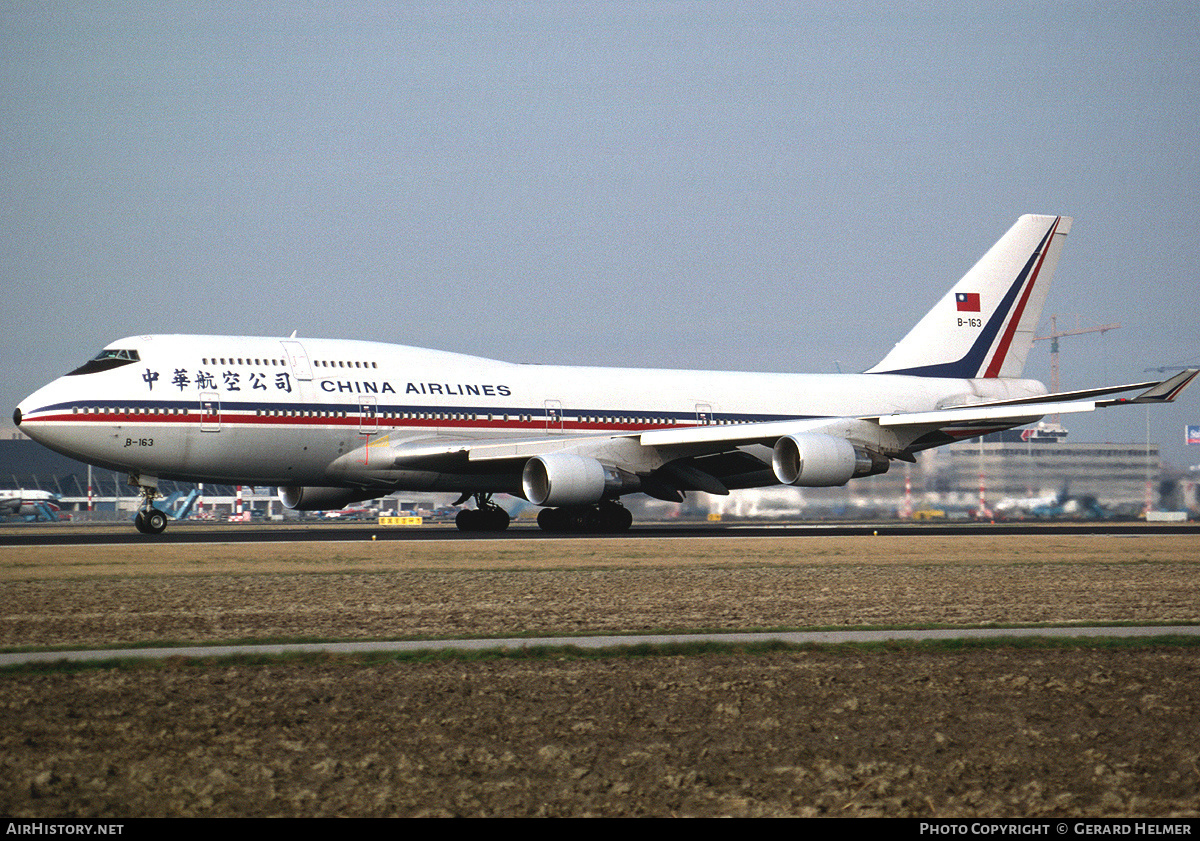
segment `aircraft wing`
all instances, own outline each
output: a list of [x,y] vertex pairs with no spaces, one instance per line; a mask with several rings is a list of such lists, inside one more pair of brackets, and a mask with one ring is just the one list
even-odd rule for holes
[[[1170,402],[1200,373],[1200,369],[1189,369],[1164,381],[1147,382],[880,416],[802,418],[756,423],[722,424],[589,435],[541,435],[518,439],[432,437],[409,441],[385,434],[340,459],[342,472],[384,479],[395,470],[490,472],[510,470],[531,458],[562,452],[588,456],[628,471],[643,475],[665,470],[672,485],[722,494],[742,485],[734,477],[769,470],[769,453],[764,461],[739,450],[754,445],[769,447],[787,436],[824,436],[848,440],[853,446],[889,458],[911,461],[915,451],[932,445],[928,436],[972,437],[988,431],[1031,423],[1046,415],[1086,412],[1110,406]],[[1133,398],[1095,399],[1138,389],[1144,390]]]
[[769,445],[779,438],[787,435],[818,432],[843,437],[853,437],[853,433],[869,434],[862,421],[854,418],[815,418],[726,425],[702,426],[578,436],[566,435],[542,436],[525,439],[481,440],[455,440],[435,439],[402,445],[396,453],[398,462],[413,465],[439,462],[449,457],[465,458],[472,462],[520,459],[566,450],[589,452],[605,448],[627,449],[631,446],[715,453],[745,445],[760,444]]
[[[1166,380],[1043,395],[1035,397],[979,403],[924,412],[903,413],[881,416],[876,420],[883,426],[935,425],[968,422],[1016,420],[1050,414],[1060,414],[1084,412],[1120,405],[1172,402],[1200,372],[1200,369],[1188,369]],[[1145,390],[1134,398],[1098,400],[1081,399],[1135,390],[1140,388]]]
[[[637,489],[662,499],[682,501],[681,491],[698,490],[725,495],[729,489],[774,484],[770,447],[781,437],[811,433],[853,441],[855,446],[879,452],[902,450],[892,435],[877,424],[851,418],[821,418],[784,421],[623,432],[595,435],[547,435],[518,439],[464,439],[427,438],[419,440],[402,440],[393,435],[383,435],[361,448],[344,455],[330,466],[330,475],[355,484],[385,486],[405,470],[512,477],[518,489],[524,465],[536,457],[579,456],[612,466],[618,473],[638,475]],[[755,456],[738,448],[754,444],[766,446]]]
[[1173,402],[1176,398],[1193,380],[1200,373],[1200,369],[1185,369],[1175,376],[1154,384],[1144,392],[1132,400],[1103,401],[1100,405],[1105,406],[1127,403],[1154,403]]
[[[819,433],[840,436],[868,446],[881,436],[870,431],[872,425],[888,428],[925,427],[978,422],[1020,424],[1046,415],[1085,412],[1117,405],[1171,402],[1200,373],[1200,369],[1190,369],[1168,379],[998,401],[992,401],[931,411],[851,418],[825,418],[789,420],[747,424],[689,427],[631,433],[625,437],[636,438],[642,445],[658,447],[684,447],[712,445],[770,444],[782,436],[805,433]],[[1133,398],[1100,400],[1086,399],[1142,389],[1142,393]]]

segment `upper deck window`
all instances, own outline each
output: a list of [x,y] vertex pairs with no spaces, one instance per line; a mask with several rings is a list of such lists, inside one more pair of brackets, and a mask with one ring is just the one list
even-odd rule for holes
[[67,376],[90,374],[119,367],[136,362],[140,360],[138,351],[134,349],[104,349],[98,355],[78,368],[69,372]]

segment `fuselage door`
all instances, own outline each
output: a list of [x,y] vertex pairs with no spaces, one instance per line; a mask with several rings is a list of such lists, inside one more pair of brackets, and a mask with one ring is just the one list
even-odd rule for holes
[[311,362],[305,349],[299,341],[293,340],[283,340],[281,342],[295,379],[302,381],[311,381],[313,377]]
[[200,397],[200,429],[204,432],[219,432],[221,428],[221,420],[220,399],[218,394],[214,392],[201,392]]
[[365,435],[373,434],[377,432],[379,428],[377,398],[369,396],[360,396],[359,401],[359,409],[360,413],[359,424],[359,433]]
[[555,400],[545,400],[544,403],[546,422],[546,430],[550,433],[563,433],[563,415],[561,401]]
[[713,421],[712,404],[704,403],[696,403],[696,421],[697,425],[702,426],[710,425]]

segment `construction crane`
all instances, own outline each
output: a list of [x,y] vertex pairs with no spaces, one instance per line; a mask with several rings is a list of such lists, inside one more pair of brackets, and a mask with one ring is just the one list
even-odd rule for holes
[[[1059,339],[1063,337],[1093,333],[1102,333],[1119,328],[1121,324],[1111,324],[1094,327],[1060,331],[1057,327],[1057,315],[1051,315],[1051,330],[1049,335],[1034,337],[1033,342],[1048,340],[1051,342],[1051,392],[1056,393],[1060,392],[1059,357]],[[1053,424],[1059,425],[1061,419],[1059,415],[1055,415],[1052,419]]]
[[1051,393],[1058,393],[1060,389],[1059,366],[1059,339],[1063,337],[1093,333],[1101,333],[1120,328],[1121,324],[1111,324],[1087,328],[1060,331],[1057,327],[1057,315],[1051,315],[1051,331],[1048,335],[1034,337],[1034,342],[1047,340],[1051,341]]

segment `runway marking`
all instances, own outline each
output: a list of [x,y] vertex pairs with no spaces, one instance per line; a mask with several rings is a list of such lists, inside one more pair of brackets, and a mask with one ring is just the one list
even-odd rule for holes
[[968,639],[1101,637],[1110,639],[1165,636],[1200,636],[1200,626],[1078,626],[1002,628],[734,633],[637,635],[608,636],[430,640],[209,646],[8,653],[0,655],[0,667],[37,663],[90,662],[118,659],[212,658],[242,655],[277,655],[314,653],[350,654],[431,652],[452,650],[477,651],[572,647],[591,650],[650,645],[707,642],[735,645],[779,642],[796,645]]

